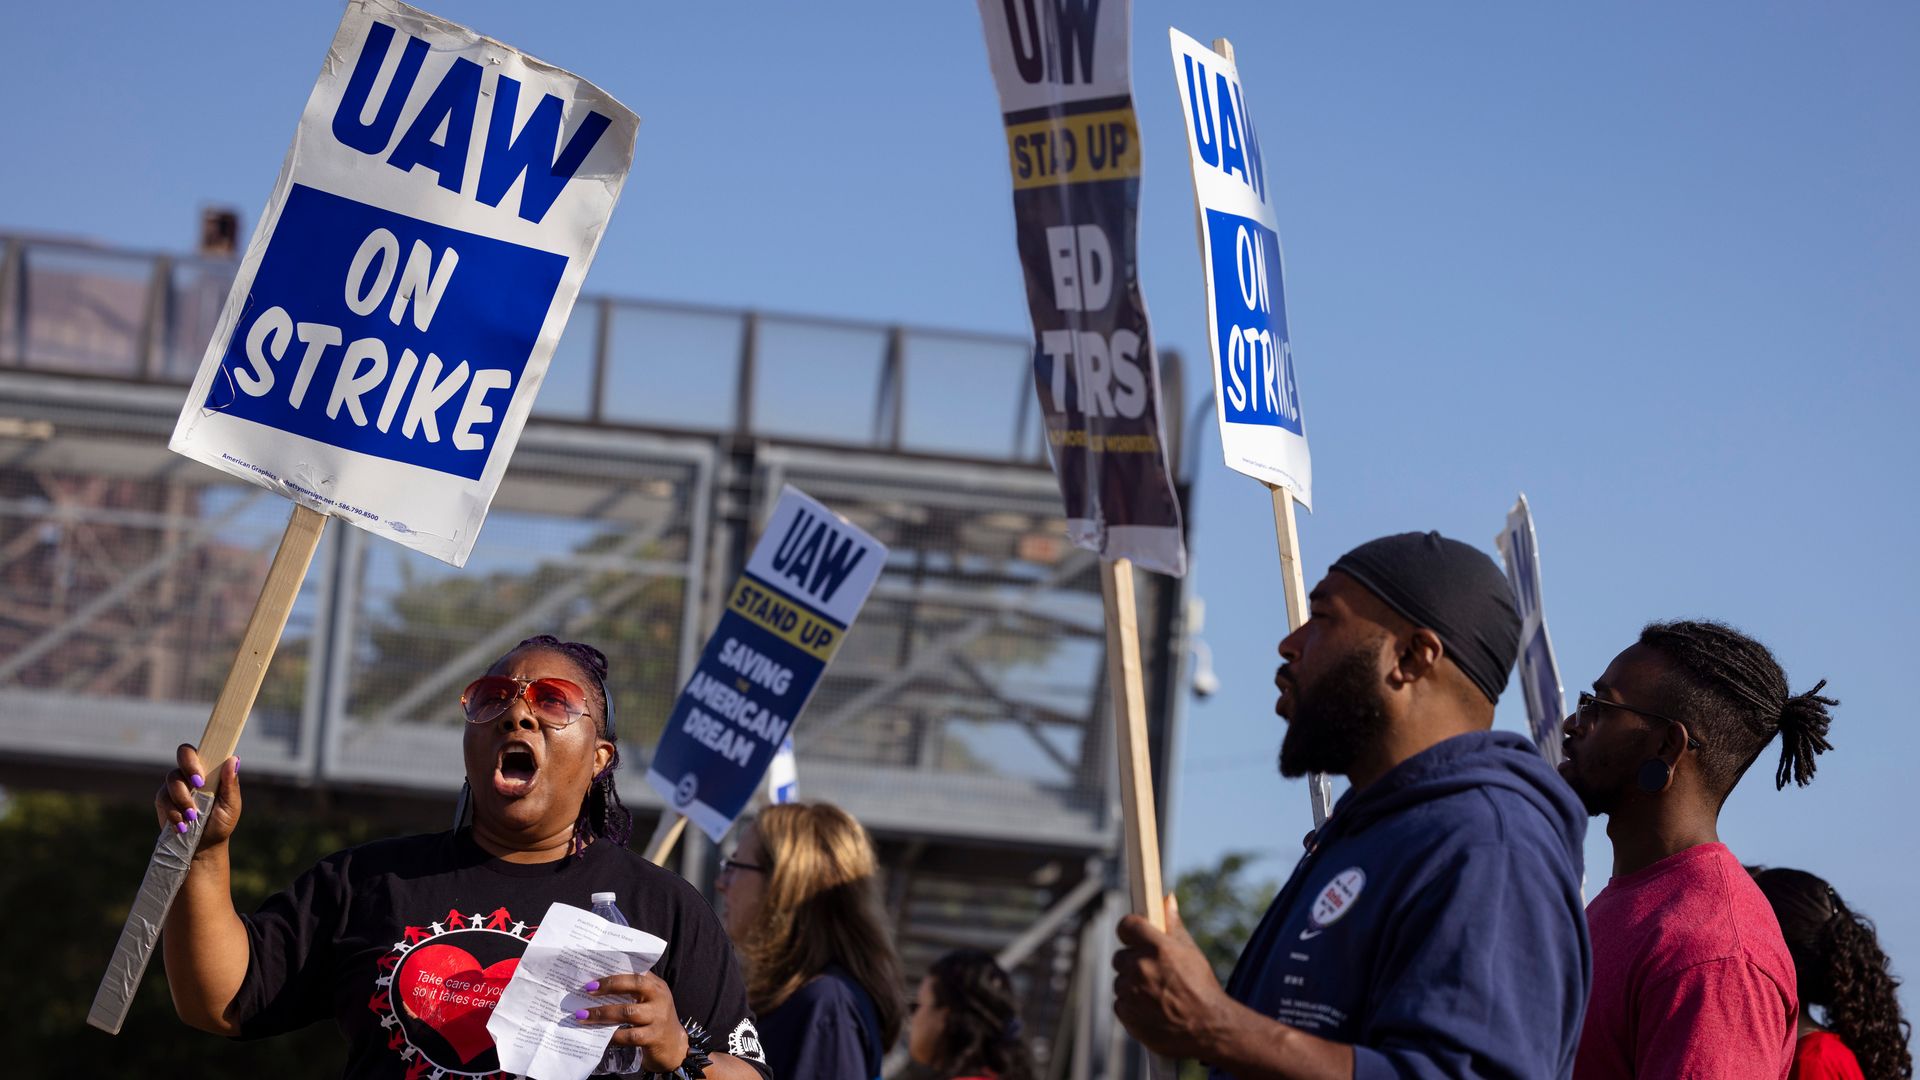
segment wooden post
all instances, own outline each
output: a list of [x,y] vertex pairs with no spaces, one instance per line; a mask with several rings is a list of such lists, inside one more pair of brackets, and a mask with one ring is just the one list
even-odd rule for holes
[[[1138,632],[1132,561],[1124,557],[1101,562],[1107,643],[1108,692],[1113,706],[1130,901],[1133,913],[1146,919],[1155,929],[1165,932],[1164,891]],[[1173,1063],[1141,1049],[1149,1080],[1171,1080],[1174,1074]]]
[[1156,808],[1154,798],[1139,645],[1132,562],[1125,558],[1102,562],[1102,581],[1106,620],[1108,688],[1114,711],[1121,800],[1129,865],[1130,898],[1134,913],[1146,918],[1155,928],[1165,931],[1164,902]]
[[[1299,628],[1308,619],[1308,602],[1299,552],[1296,512],[1292,492],[1283,485],[1269,484],[1282,573],[1289,634]],[[1308,778],[1314,825],[1317,830],[1322,826],[1331,812],[1331,783],[1326,773],[1311,773]]]
[[163,829],[87,1018],[89,1024],[115,1035],[123,1024],[172,903],[187,874],[220,782],[218,765],[233,755],[323,531],[326,516],[296,503],[253,610],[241,643],[197,748],[204,762],[210,763],[206,785],[193,795],[200,814],[185,833]]
[[663,866],[683,833],[688,822],[686,815],[664,812],[662,817],[647,845],[645,858],[656,865]]

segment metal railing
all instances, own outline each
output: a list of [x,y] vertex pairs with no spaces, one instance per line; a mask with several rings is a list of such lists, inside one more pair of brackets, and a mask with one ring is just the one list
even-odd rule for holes
[[[1034,465],[1046,460],[1031,387],[1029,338],[583,294],[558,347],[534,411],[535,418]],[[200,364],[238,263],[224,260],[100,247],[72,241],[0,234],[0,367],[169,384],[189,383]]]

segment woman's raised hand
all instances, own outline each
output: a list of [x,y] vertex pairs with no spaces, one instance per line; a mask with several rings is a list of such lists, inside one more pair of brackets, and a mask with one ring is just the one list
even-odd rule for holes
[[[196,748],[191,744],[181,744],[177,751],[177,767],[169,772],[155,796],[155,808],[159,826],[185,833],[199,814],[194,801],[194,793],[216,778],[206,772]],[[203,851],[226,842],[237,825],[242,809],[241,793],[237,777],[239,760],[234,756],[221,763],[217,795],[209,811],[209,819],[201,835],[198,849]]]

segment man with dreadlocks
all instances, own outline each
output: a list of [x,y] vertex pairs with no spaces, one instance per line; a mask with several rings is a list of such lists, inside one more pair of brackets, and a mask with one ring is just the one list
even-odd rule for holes
[[[447,1075],[488,1076],[499,1073],[498,1055],[486,1025],[540,920],[555,901],[586,908],[595,893],[611,893],[632,924],[669,942],[663,960],[647,975],[609,971],[583,986],[571,1023],[617,1025],[614,1046],[639,1048],[644,1071],[726,1080],[765,1080],[768,1073],[730,943],[717,917],[696,889],[624,847],[632,826],[613,783],[618,750],[605,656],[596,648],[543,635],[524,641],[466,687],[460,699],[466,778],[456,827],[450,832],[376,841],[330,855],[250,916],[236,914],[229,884],[229,842],[242,811],[236,758],[219,764],[221,782],[187,878],[164,928],[164,962],[176,1010],[185,1022],[215,1034],[258,1039],[331,1019],[348,1042],[344,1076],[414,1080]],[[198,814],[190,794],[208,775],[196,751],[188,744],[155,800],[161,826],[183,829]]]
[[1730,626],[1705,620],[1651,624],[1612,662],[1564,725],[1566,753],[1560,771],[1593,816],[1606,815],[1614,853],[1613,877],[1587,908],[1594,960],[1593,987],[1573,1073],[1575,1080],[1681,1076],[1703,1080],[1785,1078],[1792,1066],[1798,1008],[1794,966],[1768,901],[1716,834],[1719,811],[1736,784],[1776,734],[1782,743],[1775,787],[1809,782],[1827,742],[1832,699],[1819,695],[1825,681],[1796,696],[1769,649]]

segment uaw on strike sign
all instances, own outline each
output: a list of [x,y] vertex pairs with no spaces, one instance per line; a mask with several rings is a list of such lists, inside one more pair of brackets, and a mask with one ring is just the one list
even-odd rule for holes
[[751,798],[883,570],[888,550],[876,539],[790,485],[783,492],[687,684],[670,713],[645,779],[668,803],[718,842]]
[[1078,545],[1164,573],[1182,575],[1186,562],[1178,504],[1168,468],[1160,409],[1160,377],[1137,271],[1137,209],[1142,151],[1131,96],[1129,3],[1058,3],[1053,0],[978,0],[989,54],[1004,116],[1019,250],[1035,334],[1034,377],[1052,459],[1064,499],[1070,539]]
[[1271,184],[1235,64],[1180,31],[1170,30],[1173,67],[1188,131],[1191,166],[1199,208],[1218,419],[1226,465],[1235,470],[1289,490],[1303,504],[1311,508],[1311,467],[1289,341],[1281,252]]
[[352,0],[346,10],[170,443],[172,449],[457,566],[469,555],[631,165],[638,117],[590,83],[457,25],[389,0]]

